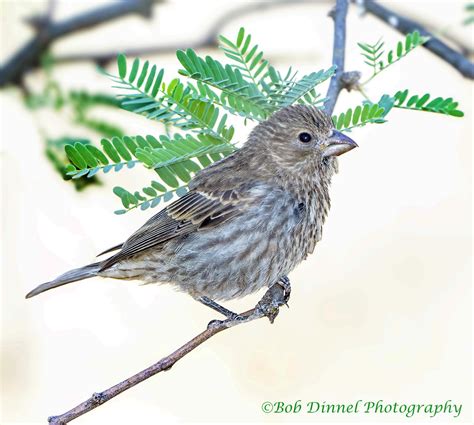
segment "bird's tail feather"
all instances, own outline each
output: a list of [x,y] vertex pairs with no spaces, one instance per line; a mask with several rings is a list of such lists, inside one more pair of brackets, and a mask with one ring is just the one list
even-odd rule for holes
[[40,285],[31,291],[26,295],[26,298],[30,298],[48,290],[73,282],[93,277],[97,275],[97,273],[100,269],[100,263],[95,263],[79,268],[71,270],[61,275],[52,281],[44,283]]

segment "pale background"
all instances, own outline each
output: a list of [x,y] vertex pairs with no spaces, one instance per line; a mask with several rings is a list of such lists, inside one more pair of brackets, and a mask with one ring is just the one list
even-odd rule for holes
[[[382,90],[391,93],[403,88],[457,98],[467,117],[460,119],[419,112],[393,110],[388,124],[363,128],[352,133],[360,147],[342,158],[332,189],[332,209],[317,251],[290,275],[293,288],[290,310],[283,309],[273,326],[264,320],[235,328],[210,340],[165,373],[160,374],[77,420],[77,424],[166,423],[178,421],[224,422],[404,420],[404,416],[264,415],[260,408],[263,401],[318,401],[354,403],[357,399],[421,403],[444,403],[447,399],[464,405],[458,423],[471,421],[471,198],[472,84],[425,49],[420,49],[373,81],[370,92],[375,98]],[[3,218],[2,339],[2,423],[45,423],[47,416],[67,411],[95,391],[103,390],[160,359],[205,328],[217,315],[169,287],[95,279],[67,286],[26,302],[23,295],[33,287],[69,269],[91,262],[98,252],[121,241],[158,210],[116,216],[111,212],[121,206],[110,190],[116,184],[132,189],[142,187],[153,177],[145,170],[126,171],[103,178],[105,185],[79,194],[60,179],[45,159],[38,124],[59,135],[63,133],[54,115],[32,114],[24,108],[16,89],[1,92],[2,122],[2,214]],[[253,35],[274,65],[285,70],[290,64],[304,72],[328,67],[331,59],[332,23],[327,17],[328,3],[318,5],[286,7],[244,17],[224,27],[223,33],[233,38],[242,24]],[[158,10],[151,22],[133,16],[60,41],[53,47],[57,53],[197,39],[213,19],[233,5],[229,2],[177,1]],[[465,1],[398,1],[391,5],[453,32],[472,43],[472,31],[460,27]],[[356,41],[374,42],[381,36],[392,46],[401,36],[371,16],[361,19],[352,7],[348,19],[347,68],[368,72],[356,47]],[[44,8],[44,2],[2,1],[1,60],[5,60],[31,33],[20,19]],[[113,92],[108,81],[89,64],[56,68],[56,76],[67,87]],[[123,112],[121,125],[133,134],[160,134],[160,127]],[[60,2],[56,17],[60,18],[94,6],[97,2]],[[150,59],[168,70],[168,79],[178,64],[173,54]],[[343,93],[335,110],[341,111],[362,101],[359,95]],[[228,304],[235,311],[252,307],[262,293]],[[238,137],[243,141],[251,127],[237,128]],[[38,77],[33,73],[27,82],[38,86]],[[404,421],[430,420],[425,415]]]

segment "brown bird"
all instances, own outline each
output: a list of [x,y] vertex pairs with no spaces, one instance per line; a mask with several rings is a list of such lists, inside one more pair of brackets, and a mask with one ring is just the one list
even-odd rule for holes
[[50,282],[44,283],[27,294],[27,298],[68,283],[96,276],[123,279],[135,279],[150,283],[170,283],[205,304],[229,316],[230,312],[215,302],[244,296],[260,289],[278,283],[283,286],[289,285],[286,275],[311,253],[322,236],[322,227],[330,206],[329,187],[333,175],[337,170],[337,156],[358,146],[352,139],[335,130],[330,117],[315,107],[299,105],[284,108],[254,128],[244,146],[233,154],[199,172],[189,184],[189,192],[156,214],[122,244],[105,252],[120,250],[108,259],[69,271]]

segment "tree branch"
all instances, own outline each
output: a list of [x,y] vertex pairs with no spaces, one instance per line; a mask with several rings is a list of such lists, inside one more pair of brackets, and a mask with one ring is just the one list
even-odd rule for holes
[[199,48],[208,48],[217,47],[217,40],[222,28],[230,22],[242,17],[253,13],[267,10],[271,8],[285,6],[289,4],[295,5],[298,4],[314,4],[314,0],[274,0],[261,2],[257,1],[251,2],[240,7],[232,9],[218,18],[202,38],[203,39],[193,42],[184,42],[137,48],[111,50],[107,52],[91,53],[83,53],[63,55],[54,58],[54,63],[67,63],[79,61],[92,61],[99,64],[104,65],[116,59],[117,55],[121,53],[127,56],[132,57],[144,55],[152,55],[168,53],[173,53],[180,49],[191,48],[195,50]]
[[[100,24],[128,14],[137,13],[148,18],[151,14],[151,7],[153,3],[161,2],[164,0],[122,0],[111,5],[95,9],[59,23],[52,23],[47,14],[29,20],[37,34],[16,53],[10,59],[0,70],[0,88],[10,83],[20,85],[23,74],[29,70],[39,65],[41,54],[55,41],[62,36]],[[276,0],[272,1],[256,1],[231,10],[218,18],[204,37],[199,41],[193,43],[187,42],[141,48],[123,49],[102,53],[84,53],[63,55],[53,59],[55,63],[67,63],[79,61],[93,61],[99,64],[104,65],[116,58],[118,54],[123,53],[129,56],[137,56],[149,54],[158,54],[174,52],[179,49],[190,48],[216,47],[218,34],[223,26],[239,17],[259,11],[263,11],[274,7],[299,4],[315,4],[313,0]]]
[[340,92],[344,87],[343,75],[344,75],[345,48],[346,30],[346,19],[348,8],[348,0],[336,0],[336,4],[329,14],[334,20],[333,58],[332,63],[337,66],[336,73],[332,76],[326,97],[327,97],[324,108],[326,112],[330,115],[332,114]]
[[48,422],[52,425],[64,425],[105,403],[125,391],[159,373],[168,370],[177,362],[196,348],[215,335],[229,328],[261,318],[269,317],[271,324],[278,314],[279,307],[283,305],[288,301],[289,291],[279,284],[275,284],[269,288],[255,308],[246,312],[240,314],[242,320],[234,320],[214,321],[210,322],[207,329],[189,341],[169,355],[163,358],[156,363],[106,390],[98,393],[94,393],[90,398],[68,411],[60,415],[49,417]]
[[474,64],[468,59],[460,53],[447,45],[437,38],[430,32],[420,24],[389,9],[372,0],[352,0],[366,11],[392,26],[401,33],[406,34],[418,30],[421,35],[430,37],[430,40],[423,45],[423,46],[448,63],[461,73],[465,78],[474,79]]
[[48,19],[38,27],[35,36],[16,52],[6,63],[0,70],[0,88],[10,83],[19,83],[24,73],[33,67],[38,65],[42,53],[57,39],[64,36],[129,14],[139,14],[148,18],[151,14],[151,8],[154,0],[126,0],[101,7],[92,10],[68,19],[55,23]]

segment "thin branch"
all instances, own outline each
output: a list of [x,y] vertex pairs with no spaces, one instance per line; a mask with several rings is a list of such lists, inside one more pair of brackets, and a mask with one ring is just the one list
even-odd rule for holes
[[[29,23],[36,29],[36,35],[15,53],[0,70],[0,87],[10,84],[20,84],[23,74],[39,65],[41,55],[49,48],[52,43],[61,37],[129,14],[137,13],[145,17],[151,16],[151,8],[153,3],[161,3],[165,0],[125,0],[92,10],[58,23],[52,23],[48,13],[43,16],[31,19]],[[101,65],[105,65],[116,58],[119,53],[124,53],[128,56],[137,56],[149,54],[158,54],[174,52],[179,49],[190,47],[194,49],[206,47],[217,47],[217,37],[222,27],[239,17],[278,6],[301,4],[315,4],[314,0],[274,0],[253,2],[232,10],[217,19],[205,36],[197,42],[187,42],[141,48],[121,49],[103,53],[84,53],[64,55],[53,59],[57,63],[61,63],[90,60]]]
[[153,0],[126,0],[97,8],[68,19],[58,22],[53,22],[50,20],[43,22],[38,26],[37,33],[22,47],[12,56],[0,70],[0,88],[10,83],[20,83],[24,73],[33,67],[38,65],[42,53],[56,40],[66,35],[124,16],[131,14],[139,14],[145,17],[150,17]]
[[420,24],[385,7],[372,0],[352,0],[366,11],[392,26],[401,33],[406,34],[418,30],[422,36],[429,36],[430,40],[423,45],[423,46],[448,63],[461,73],[465,78],[474,79],[474,63],[472,62],[459,52],[450,47],[437,38],[430,32]]
[[175,53],[177,50],[191,48],[195,50],[201,48],[211,48],[216,46],[216,42],[209,43],[208,40],[202,40],[194,43],[187,41],[177,43],[165,44],[154,46],[116,49],[105,52],[89,53],[87,52],[74,54],[66,54],[52,57],[55,64],[61,64],[79,62],[93,62],[101,66],[104,66],[116,60],[119,54],[123,54],[129,57],[137,57],[162,54]]
[[156,363],[106,390],[98,393],[94,393],[90,398],[68,411],[60,415],[49,417],[48,422],[52,425],[64,425],[105,403],[125,391],[159,373],[168,370],[177,362],[196,348],[212,337],[221,332],[232,327],[268,316],[272,324],[276,316],[278,315],[279,307],[287,303],[289,292],[277,283],[269,288],[255,308],[246,312],[240,314],[241,320],[234,320],[214,321],[210,322],[207,329],[189,341],[169,355],[163,358]]
[[110,62],[115,60],[118,54],[122,53],[129,57],[133,57],[145,55],[153,55],[171,53],[175,53],[176,50],[190,48],[195,50],[201,48],[213,48],[217,47],[217,40],[223,27],[231,22],[250,14],[267,10],[271,8],[286,6],[290,4],[295,5],[315,4],[314,0],[276,0],[272,1],[256,1],[247,3],[240,7],[231,9],[218,18],[214,22],[206,33],[200,40],[193,42],[185,41],[178,43],[165,44],[153,46],[134,48],[117,49],[106,52],[90,53],[86,52],[82,53],[62,55],[54,58],[54,63],[67,63],[79,61],[92,61],[103,66]]
[[326,95],[327,99],[325,103],[325,111],[330,115],[332,114],[340,92],[344,87],[343,77],[344,71],[345,51],[346,29],[346,19],[348,8],[348,0],[336,0],[336,6],[331,10],[330,15],[334,21],[333,63],[337,68],[335,73],[331,79],[329,87]]

